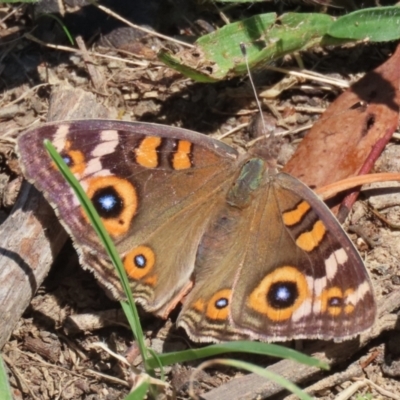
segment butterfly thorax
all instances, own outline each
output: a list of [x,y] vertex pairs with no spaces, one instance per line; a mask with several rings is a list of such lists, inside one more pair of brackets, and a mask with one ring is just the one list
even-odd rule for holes
[[253,194],[260,186],[266,170],[265,161],[259,158],[252,158],[243,164],[238,177],[234,182],[227,195],[226,200],[229,205],[242,209],[248,207],[251,203]]

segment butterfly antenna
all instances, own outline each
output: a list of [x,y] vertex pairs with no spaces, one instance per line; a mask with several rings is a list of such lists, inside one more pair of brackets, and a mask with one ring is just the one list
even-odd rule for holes
[[240,43],[240,48],[245,61],[246,67],[248,74],[249,80],[253,90],[254,95],[259,111],[262,126],[263,132],[266,138],[273,134],[271,132],[270,135],[267,135],[268,130],[265,124],[264,118],[263,116],[262,109],[253,80],[248,61],[246,45],[244,43]]

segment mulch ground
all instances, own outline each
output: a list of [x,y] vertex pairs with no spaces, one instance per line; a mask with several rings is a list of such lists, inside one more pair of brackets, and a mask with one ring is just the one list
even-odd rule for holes
[[[21,36],[35,24],[31,18],[31,8],[2,5],[0,12],[0,87],[2,95],[0,101],[0,189],[2,205],[0,217],[3,221],[9,214],[18,192],[20,177],[13,150],[14,140],[20,132],[45,121],[49,106],[48,99],[54,85],[65,84],[94,93],[102,104],[114,111],[116,118],[163,123],[187,128],[217,137],[242,124],[250,124],[258,110],[247,78],[212,84],[197,84],[167,68],[153,56],[149,42],[136,43],[134,47],[136,56],[124,54],[112,47],[105,47],[95,34],[83,34],[88,47],[103,54],[125,58],[113,60],[96,57],[97,83],[95,88],[86,64],[79,55],[43,46]],[[121,324],[76,333],[68,328],[69,316],[95,313],[118,308],[118,304],[108,299],[90,274],[80,268],[73,247],[68,243],[56,261],[50,275],[39,289],[25,313],[18,321],[8,342],[2,350],[9,374],[14,399],[122,399],[129,391],[134,377],[117,359],[93,344],[101,342],[116,353],[124,355],[132,349],[133,335]],[[366,384],[350,399],[400,398],[400,337],[397,330],[381,335],[346,363],[335,368],[335,372],[346,371],[363,358],[363,375],[387,391],[387,395]],[[361,201],[354,208],[351,224],[361,222],[361,230],[372,242],[358,238],[356,243],[367,258],[366,263],[375,281],[383,281],[386,292],[398,289],[400,284],[399,261],[400,253],[398,232],[367,213]],[[313,123],[327,106],[341,93],[341,89],[331,86],[327,91],[314,82],[299,82],[268,101],[269,115],[277,129],[297,129]],[[301,55],[306,68],[351,82],[385,61],[394,49],[394,44],[382,45],[360,44],[342,49],[320,49]],[[143,313],[143,324],[148,344],[157,351],[177,350],[193,346],[183,332],[174,330],[173,316],[165,322]],[[243,373],[229,369],[219,369],[198,373],[194,386],[197,393],[203,393]],[[174,389],[168,389],[167,395],[172,396],[174,390],[179,398],[187,398],[188,378],[195,365],[176,366],[167,370],[168,380]],[[394,139],[386,148],[375,168],[379,170],[400,170],[400,148]],[[332,399],[354,383],[349,380],[334,380],[314,396],[319,399]],[[257,87],[266,87],[280,81],[283,75],[266,71],[255,71],[254,78]],[[244,128],[225,138],[227,143],[240,147],[253,136]],[[400,221],[400,195],[395,193],[386,217],[398,225]],[[288,136],[285,145],[288,158],[306,132],[299,129],[300,133]],[[34,34],[46,42],[57,40],[59,34],[40,26]],[[289,69],[296,62],[288,56],[278,64]],[[251,358],[266,367],[268,360]],[[125,63],[124,59],[136,61],[138,65]],[[207,23],[212,24],[216,18],[214,14]],[[141,61],[149,62],[148,66],[139,65]],[[188,13],[195,20],[194,10]],[[140,367],[140,359],[134,362]]]

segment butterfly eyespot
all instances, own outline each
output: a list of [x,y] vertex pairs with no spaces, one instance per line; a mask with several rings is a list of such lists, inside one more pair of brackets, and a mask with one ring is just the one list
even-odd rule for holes
[[73,165],[73,160],[71,156],[67,153],[62,153],[60,154],[67,166],[70,167]]
[[354,311],[354,304],[346,303],[346,299],[355,291],[352,289],[348,289],[343,293],[342,289],[338,287],[332,287],[322,292],[320,297],[322,304],[321,310],[328,313],[333,316],[337,316],[343,313],[349,314]]
[[[60,145],[60,140],[55,139],[53,145],[58,149],[61,156],[73,174],[82,174],[85,170],[86,166],[84,152],[77,150],[71,150],[72,143],[68,140],[64,143]],[[62,138],[61,143],[64,141],[64,137],[69,132],[69,128],[63,125],[58,131]],[[53,161],[53,168],[57,169],[55,164]]]
[[228,306],[229,302],[227,298],[221,298],[216,301],[215,302],[215,308],[220,309],[222,309]]
[[223,289],[214,294],[209,301],[207,307],[206,311],[206,315],[209,319],[216,320],[227,320],[229,313],[229,304],[231,296],[231,289]]
[[285,281],[281,281],[283,282],[278,282],[271,285],[267,294],[268,302],[273,308],[278,309],[284,309],[292,306],[295,302],[299,295],[297,285],[295,282]]
[[333,297],[329,299],[328,303],[328,307],[341,307],[343,304],[343,299],[338,297]]
[[[126,254],[123,260],[123,263],[128,276],[135,280],[141,279],[148,275],[153,268],[155,263],[155,255],[153,251],[150,247],[146,246],[139,246]],[[148,282],[153,282],[154,278]]]
[[122,211],[124,207],[123,199],[119,195],[115,188],[113,186],[109,186],[100,189],[95,192],[91,198],[91,200],[100,216],[105,219],[110,218],[115,218],[119,216]]
[[248,298],[247,303],[250,308],[257,312],[266,316],[274,322],[279,322],[289,319],[293,314],[310,295],[310,291],[307,282],[306,278],[297,268],[290,266],[284,266],[277,269],[264,277],[256,288],[252,292]]
[[[63,160],[69,168],[73,174],[82,174],[85,170],[86,166],[84,154],[80,151],[76,150],[63,150],[60,154],[63,159]],[[52,162],[52,167],[56,170],[58,170],[58,168],[54,162]]]
[[142,254],[137,254],[133,259],[134,263],[137,268],[145,268],[147,263],[147,261],[146,257]]
[[114,237],[120,236],[128,231],[138,206],[138,201],[136,191],[133,185],[125,179],[114,176],[106,176],[90,179],[88,182],[88,187],[86,192],[103,221],[105,227],[108,233]]

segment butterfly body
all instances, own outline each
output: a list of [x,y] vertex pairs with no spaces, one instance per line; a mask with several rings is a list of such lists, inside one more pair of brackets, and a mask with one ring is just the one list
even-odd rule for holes
[[371,283],[361,259],[350,240],[322,201],[308,188],[287,174],[271,172],[270,163],[258,156],[242,155],[229,146],[197,133],[161,125],[112,121],[87,120],[49,124],[21,135],[18,145],[25,176],[44,193],[73,239],[83,266],[91,270],[103,286],[117,299],[123,296],[119,281],[107,256],[74,195],[46,154],[42,144],[45,138],[51,140],[91,199],[122,258],[135,299],[148,311],[163,316],[191,281],[195,285],[184,303],[178,322],[194,341],[217,341],[248,337],[269,341],[302,337],[340,340],[352,337],[370,327],[375,319],[375,303]]

